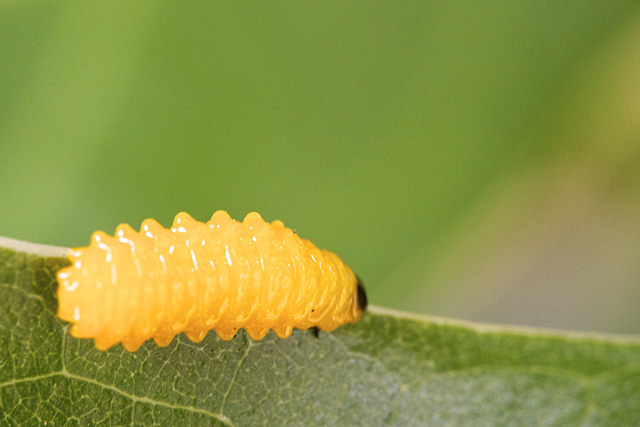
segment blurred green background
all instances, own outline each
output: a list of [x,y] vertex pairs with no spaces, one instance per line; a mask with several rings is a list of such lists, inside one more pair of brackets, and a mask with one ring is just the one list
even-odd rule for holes
[[168,226],[176,212],[185,211],[204,222],[219,208],[239,219],[255,209],[267,220],[281,219],[302,236],[339,254],[365,280],[371,301],[377,305],[479,321],[512,323],[570,329],[640,333],[640,3],[636,1],[572,1],[502,2],[470,0],[453,2],[288,2],[56,2],[8,0],[0,4],[0,235],[54,245],[85,246],[96,228],[112,233],[121,221],[137,226],[149,216]]

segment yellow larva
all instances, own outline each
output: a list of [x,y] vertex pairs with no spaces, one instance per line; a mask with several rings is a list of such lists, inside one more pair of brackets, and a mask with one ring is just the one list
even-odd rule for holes
[[153,338],[159,346],[167,346],[176,334],[183,332],[194,342],[200,342],[212,328],[222,340],[230,340],[242,327],[253,340],[261,340],[271,328],[281,338],[289,337],[294,327],[304,329],[315,327],[321,330],[330,331],[341,325],[358,321],[367,306],[364,289],[352,270],[333,253],[319,249],[309,241],[302,239],[278,220],[268,224],[256,212],[248,214],[242,223],[232,220],[225,211],[217,211],[207,223],[198,222],[185,213],[178,213],[171,228],[165,229],[153,219],[144,220],[139,233],[126,224],[118,226],[114,238],[100,231],[94,233],[89,247],[72,249],[69,254],[72,265],[58,272],[58,317],[73,323],[70,334],[79,338],[93,338],[97,348],[103,350],[121,342],[128,351],[136,351],[146,340]]

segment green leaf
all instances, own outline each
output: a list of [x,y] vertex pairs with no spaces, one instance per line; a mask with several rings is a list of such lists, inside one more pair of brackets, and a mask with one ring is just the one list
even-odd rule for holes
[[253,342],[243,332],[229,342],[220,341],[213,332],[197,345],[181,335],[164,349],[149,341],[137,353],[128,353],[119,345],[105,352],[94,349],[92,340],[75,339],[68,334],[68,325],[56,318],[55,271],[69,262],[64,258],[44,255],[60,255],[63,248],[45,248],[0,238],[0,286],[0,424],[5,425],[195,425],[419,425],[432,424],[479,425],[640,425],[640,341],[632,338],[587,336],[482,326],[449,320],[415,317],[374,307],[360,322],[314,338],[310,331],[296,331],[290,339],[280,340],[271,333],[263,341]]

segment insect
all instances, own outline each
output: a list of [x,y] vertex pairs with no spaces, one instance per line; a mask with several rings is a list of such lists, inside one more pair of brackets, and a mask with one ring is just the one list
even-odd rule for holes
[[242,327],[253,340],[261,340],[271,328],[281,338],[289,337],[293,328],[330,331],[341,325],[358,321],[367,307],[365,291],[359,279],[334,253],[322,250],[284,226],[281,221],[265,222],[257,212],[248,213],[243,222],[234,221],[225,211],[217,211],[207,223],[198,222],[184,212],[177,215],[171,228],[166,229],[153,219],[144,220],[139,233],[126,224],[118,226],[114,237],[100,231],[93,233],[89,247],[71,249],[68,256],[72,264],[58,272],[58,317],[72,323],[71,334],[79,338],[93,338],[97,349],[104,350],[120,342],[127,351],[135,351],[147,340],[152,338],[160,346],[167,346],[177,334],[184,332],[193,342],[200,342],[212,328],[222,340],[230,340]]

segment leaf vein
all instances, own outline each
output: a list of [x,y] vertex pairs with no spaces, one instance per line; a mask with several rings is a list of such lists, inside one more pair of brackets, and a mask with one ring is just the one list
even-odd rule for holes
[[223,414],[225,405],[228,397],[235,382],[238,374],[245,360],[249,353],[249,352],[253,345],[253,341],[246,337],[245,336],[246,348],[244,353],[239,360],[228,387],[223,396],[223,399],[220,408],[220,413]]

